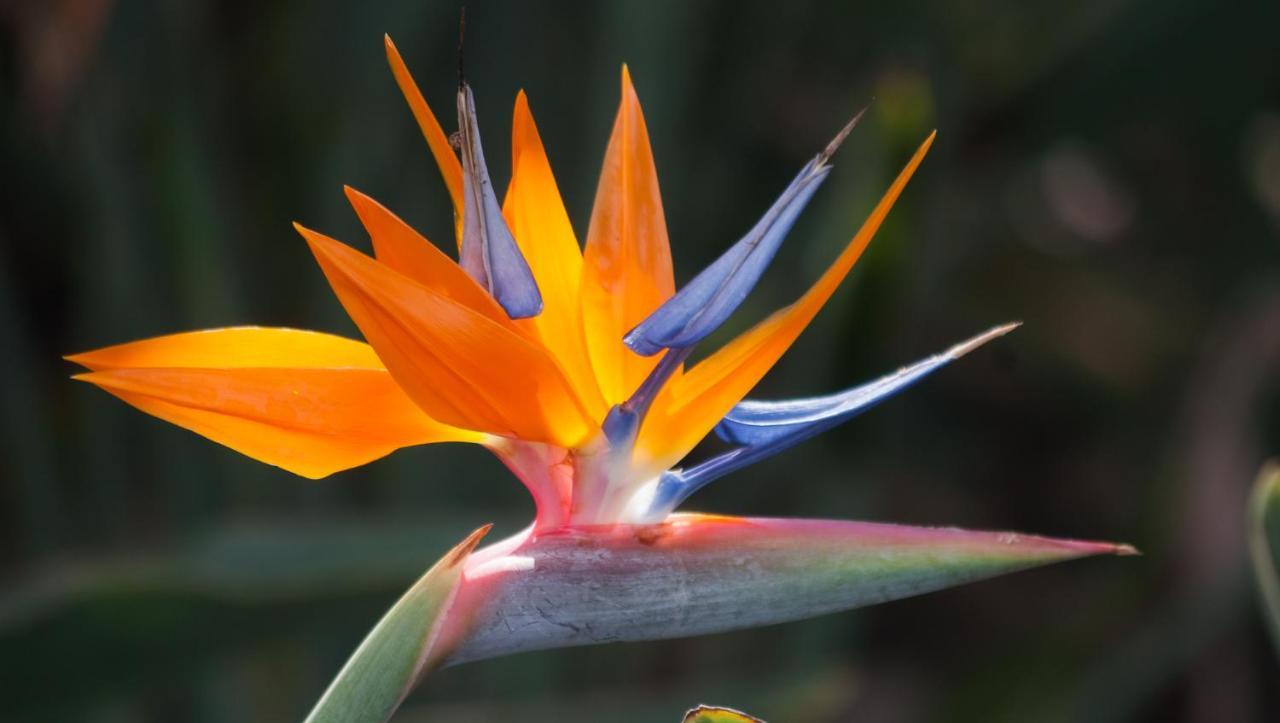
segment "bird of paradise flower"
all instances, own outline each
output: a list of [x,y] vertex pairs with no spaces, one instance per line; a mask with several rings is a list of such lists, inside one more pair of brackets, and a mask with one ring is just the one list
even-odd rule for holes
[[[528,487],[537,509],[528,529],[473,553],[487,526],[473,534],[419,581],[376,628],[313,713],[312,720],[385,720],[424,672],[439,666],[543,648],[691,635],[782,622],[908,596],[1027,567],[1086,555],[1133,552],[1129,546],[998,533],[837,521],[727,517],[674,511],[703,485],[832,428],[1017,325],[1003,324],[883,378],[830,396],[786,401],[743,400],[808,325],[857,261],[930,148],[935,134],[927,136],[831,266],[803,295],[693,366],[685,366],[691,351],[733,313],[766,269],[796,218],[831,170],[830,159],[858,118],[800,170],[755,226],[677,293],[661,199],[641,104],[624,65],[621,96],[583,249],[570,224],[524,93],[516,97],[512,135],[512,176],[501,204],[487,170],[470,87],[459,83],[457,137],[452,145],[388,37],[385,42],[390,66],[434,157],[454,205],[458,263],[386,208],[352,187],[345,193],[372,240],[373,257],[295,223],[367,344],[319,332],[257,327],[222,328],[153,338],[67,357],[90,370],[78,376],[142,410],[256,459],[314,479],[375,460],[403,446],[465,441],[489,448]],[[713,430],[732,450],[686,467],[676,466]],[[365,686],[337,704],[342,691]]]

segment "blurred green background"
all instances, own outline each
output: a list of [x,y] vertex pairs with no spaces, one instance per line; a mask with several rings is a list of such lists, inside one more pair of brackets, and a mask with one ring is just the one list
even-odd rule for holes
[[[681,283],[747,229],[798,169],[856,109],[876,100],[770,272],[730,325],[739,330],[795,297],[831,260],[917,143],[935,126],[940,140],[850,280],[757,393],[801,396],[845,387],[931,353],[1000,321],[1025,319],[1024,328],[843,428],[706,489],[689,506],[723,512],[857,518],[1132,541],[1146,557],[1081,561],[805,623],[696,639],[529,654],[445,670],[410,698],[397,721],[672,721],[697,701],[737,706],[773,721],[1264,721],[1280,717],[1280,666],[1267,642],[1244,566],[1242,510],[1255,468],[1280,445],[1280,5],[1272,2],[1171,1],[837,3],[834,2],[474,2],[468,10],[468,64],[495,179],[507,178],[511,99],[526,88],[577,229],[584,230],[626,60],[646,108]],[[458,4],[450,2],[20,0],[0,5],[0,372],[0,719],[18,721],[298,721],[381,611],[455,540],[487,520],[513,533],[533,511],[523,489],[482,449],[419,447],[316,483],[255,463],[68,379],[64,353],[181,330],[258,322],[356,334],[289,222],[294,219],[365,247],[340,188],[347,182],[377,197],[446,247],[453,245],[447,195],[382,57],[382,33],[391,32],[437,112],[451,117]]]

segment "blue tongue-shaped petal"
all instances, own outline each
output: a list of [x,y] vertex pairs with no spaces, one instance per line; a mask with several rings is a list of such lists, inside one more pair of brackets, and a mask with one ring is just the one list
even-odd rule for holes
[[748,233],[625,336],[624,342],[631,350],[643,356],[652,356],[667,348],[682,349],[692,347],[719,327],[740,304],[758,281],[798,216],[830,171],[828,160],[861,117],[861,111],[840,132],[827,147],[804,167],[773,205]]
[[672,510],[691,494],[715,479],[776,454],[848,420],[980,346],[1017,328],[1021,322],[1014,322],[995,327],[947,350],[874,381],[833,395],[780,402],[745,401],[734,407],[716,428],[716,434],[726,441],[739,447],[686,469],[676,469],[663,474],[649,516],[659,518]]
[[464,83],[458,89],[458,111],[463,178],[464,211],[460,263],[464,270],[489,291],[512,319],[537,316],[542,310],[542,298],[532,273],[503,217],[485,162],[478,129],[473,95],[469,86]]
[[1016,322],[995,327],[942,353],[929,357],[881,378],[839,393],[818,397],[780,401],[745,400],[734,407],[715,428],[716,435],[732,444],[747,446],[776,445],[785,440],[789,446],[821,433],[863,412],[979,346],[1018,327]]
[[735,406],[715,428],[716,434],[727,443],[745,446],[769,446],[774,453],[838,425],[913,384],[931,373],[982,345],[1015,329],[1020,323],[1015,322],[998,326],[935,355],[871,382],[832,395],[774,402],[746,400]]

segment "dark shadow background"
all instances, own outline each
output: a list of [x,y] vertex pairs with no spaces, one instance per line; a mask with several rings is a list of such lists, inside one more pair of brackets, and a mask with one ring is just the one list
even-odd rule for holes
[[[758,394],[808,395],[853,385],[1009,318],[1026,327],[849,425],[706,490],[690,506],[724,512],[942,523],[1134,542],[1145,558],[1087,560],[806,623],[689,640],[531,654],[444,671],[412,697],[396,721],[673,721],[694,702],[731,703],[774,721],[1264,721],[1278,717],[1280,668],[1265,637],[1243,560],[1244,495],[1258,465],[1280,446],[1280,41],[1280,6],[1273,2],[1130,0],[880,3],[634,1],[626,3],[472,3],[467,56],[495,178],[506,179],[511,99],[527,88],[576,227],[583,232],[617,98],[619,63],[629,62],[648,115],[680,282],[740,235],[844,120],[874,97],[874,105],[763,283],[731,323],[738,330],[798,295],[834,256],[917,143],[935,126],[940,140],[859,267]],[[438,242],[451,234],[447,195],[382,57],[382,32],[391,32],[439,115],[450,116],[458,5],[417,0],[383,3],[37,0],[0,5],[0,398],[0,719],[20,721],[269,721],[301,719],[367,628],[409,582],[464,533],[491,519],[512,533],[533,509],[519,485],[481,449],[417,448],[317,483],[257,464],[69,380],[65,353],[181,330],[256,322],[356,334],[289,221],[366,244],[340,191],[347,182],[386,202]]]

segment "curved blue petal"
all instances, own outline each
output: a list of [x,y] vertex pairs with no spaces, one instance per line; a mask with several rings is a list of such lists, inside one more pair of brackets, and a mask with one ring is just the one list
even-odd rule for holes
[[911,385],[938,369],[983,344],[1016,328],[1016,324],[1007,324],[994,328],[941,353],[915,363],[874,381],[832,395],[776,402],[745,400],[734,407],[714,429],[720,438],[732,444],[752,446],[776,444],[785,439],[791,443],[801,441],[847,420]]
[[505,221],[488,173],[479,135],[473,96],[469,86],[463,83],[458,90],[458,109],[463,176],[464,205],[460,265],[497,300],[511,319],[536,317],[542,310],[542,298],[532,273]]
[[771,207],[747,234],[626,335],[624,342],[631,350],[643,356],[651,356],[667,348],[678,349],[692,347],[719,327],[741,303],[756,284],[799,215],[831,170],[827,162],[863,113],[859,113],[822,152],[806,164]]
[[661,476],[651,507],[653,515],[666,514],[703,486],[725,475],[778,453],[848,420],[980,346],[1017,328],[1020,321],[995,327],[947,350],[874,381],[833,395],[776,402],[744,401],[731,410],[715,429],[717,436],[738,447],[686,469],[669,470]]

